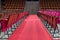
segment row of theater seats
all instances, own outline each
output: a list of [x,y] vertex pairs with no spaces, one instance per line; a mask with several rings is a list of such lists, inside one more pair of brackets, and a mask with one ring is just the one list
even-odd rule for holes
[[40,16],[46,21],[55,29],[59,28],[58,27],[57,24],[60,24],[60,11],[58,10],[40,10],[38,14]]
[[10,1],[6,0],[8,1],[4,0],[6,1],[2,3],[4,4],[3,7],[5,9],[24,9],[25,3],[24,1],[14,0],[8,0]]
[[58,0],[41,0],[40,3],[40,8],[43,9],[59,9],[60,7],[60,1]]
[[7,14],[2,14],[0,18],[0,25],[1,23],[0,27],[0,31],[4,31],[3,32],[5,31],[15,23],[21,19],[23,17],[28,15],[28,12],[17,13],[13,12],[15,13]]
[[12,2],[17,3],[24,1],[25,0],[4,0],[5,2],[12,3]]

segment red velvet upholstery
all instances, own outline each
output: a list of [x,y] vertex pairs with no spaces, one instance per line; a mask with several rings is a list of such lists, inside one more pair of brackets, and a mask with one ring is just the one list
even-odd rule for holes
[[10,27],[12,25],[12,21],[14,17],[12,14],[9,18],[7,26]]
[[57,21],[60,21],[59,18],[60,20],[59,16],[60,18],[60,11],[52,10],[40,10],[39,13],[40,17],[42,14],[42,18],[47,21],[48,21],[48,23],[54,27],[55,30],[57,27],[57,23],[60,23]]
[[2,31],[5,31],[7,28],[7,24],[8,20],[1,20]]

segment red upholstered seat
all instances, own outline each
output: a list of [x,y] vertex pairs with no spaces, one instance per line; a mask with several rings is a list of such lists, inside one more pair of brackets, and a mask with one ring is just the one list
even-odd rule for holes
[[15,12],[14,11],[11,15],[7,14],[2,15],[2,18],[0,18],[1,26],[2,24],[2,31],[4,31],[8,28],[10,27],[19,20],[23,17],[27,15],[29,13],[25,12],[20,13],[22,14],[18,14]]
[[13,24],[12,23],[14,16],[12,14],[9,18],[7,26],[9,27]]
[[6,31],[7,27],[7,24],[8,20],[1,20],[2,31]]
[[1,28],[2,31],[6,31],[7,27],[8,17],[10,17],[6,14],[2,14],[0,20],[1,26],[2,30]]
[[60,18],[56,18],[58,19],[56,20],[59,25],[60,23]]
[[21,12],[23,13],[19,13],[18,20],[19,20],[23,17],[29,14],[27,13],[29,12]]
[[18,16],[18,14],[15,14],[13,20],[13,24],[17,22]]
[[47,21],[48,21],[48,22],[52,27],[53,25],[54,30],[55,29],[57,28],[57,24],[60,18],[60,11],[58,10],[40,10],[39,13],[42,18]]

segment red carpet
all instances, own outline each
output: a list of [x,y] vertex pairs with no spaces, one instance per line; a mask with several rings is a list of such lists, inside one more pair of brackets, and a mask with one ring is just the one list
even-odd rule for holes
[[9,38],[8,40],[53,40],[51,36],[46,29],[41,21],[37,16],[38,15],[31,15],[29,16],[23,21],[21,25],[19,25],[19,26]]

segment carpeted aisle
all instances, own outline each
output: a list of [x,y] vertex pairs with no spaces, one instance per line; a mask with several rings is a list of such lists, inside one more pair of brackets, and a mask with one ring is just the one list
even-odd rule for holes
[[21,26],[20,24],[19,27],[15,30],[17,31],[13,31],[15,32],[10,36],[8,40],[53,40],[53,39],[46,29],[41,21],[37,16],[38,15],[30,15],[22,22]]

